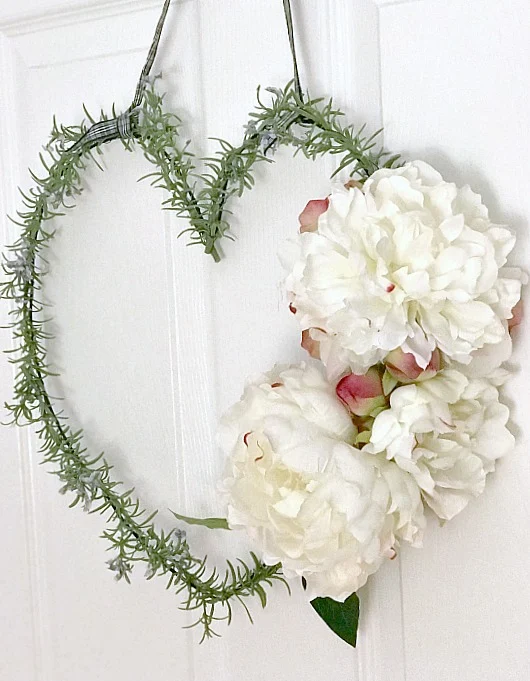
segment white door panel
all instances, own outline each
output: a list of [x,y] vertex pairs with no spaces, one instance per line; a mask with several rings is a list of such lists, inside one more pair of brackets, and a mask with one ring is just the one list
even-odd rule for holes
[[[515,228],[518,238],[513,260],[528,270],[529,256],[528,229],[530,206],[528,179],[530,144],[529,56],[530,13],[526,2],[497,3],[480,1],[452,2],[423,2],[381,4],[380,13],[382,101],[386,144],[409,157],[420,157],[436,166],[447,178],[461,184],[468,183],[484,196],[493,220]],[[491,680],[522,681],[530,677],[529,625],[530,585],[528,574],[530,507],[530,461],[528,456],[529,368],[523,364],[528,355],[528,318],[517,334],[514,362],[521,370],[505,388],[518,440],[516,454],[498,465],[498,473],[489,479],[485,494],[442,529],[431,523],[423,551],[403,551],[402,559],[405,642],[407,679],[480,681]]]

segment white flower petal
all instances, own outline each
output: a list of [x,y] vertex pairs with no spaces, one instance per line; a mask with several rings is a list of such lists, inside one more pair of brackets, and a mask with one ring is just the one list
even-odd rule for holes
[[505,227],[491,223],[480,196],[467,187],[459,188],[445,180],[427,164],[416,161],[398,168],[377,170],[365,183],[363,189],[334,190],[329,197],[329,209],[319,217],[318,231],[298,236],[298,259],[283,258],[289,262],[286,287],[302,329],[318,328],[328,337],[321,355],[330,376],[336,376],[340,368],[362,373],[396,347],[412,353],[420,366],[428,365],[431,351],[437,346],[449,359],[464,363],[475,350],[504,341],[505,323],[519,297],[524,276],[519,270],[503,268],[514,245],[514,234]]
[[305,577],[309,596],[327,596],[341,601],[363,585],[400,540],[420,545],[425,523],[419,488],[411,476],[394,463],[352,447],[356,432],[349,415],[320,371],[314,367],[303,365],[293,367],[280,367],[248,384],[241,400],[230,409],[222,419],[219,440],[228,457],[225,477],[221,491],[227,507],[227,517],[230,528],[243,528],[261,552],[263,560],[268,564],[281,562],[285,577]]
[[[506,426],[509,415],[508,409],[499,402],[498,391],[489,381],[482,378],[469,378],[455,368],[449,368],[417,385],[399,387],[391,394],[390,409],[376,416],[369,444],[362,450],[374,455],[384,451],[401,468],[412,476],[423,492],[424,500],[441,519],[449,520],[464,508],[470,499],[479,495],[484,490],[486,475],[494,470],[496,460],[513,450],[514,438]],[[413,437],[412,448],[406,441],[407,435]]]

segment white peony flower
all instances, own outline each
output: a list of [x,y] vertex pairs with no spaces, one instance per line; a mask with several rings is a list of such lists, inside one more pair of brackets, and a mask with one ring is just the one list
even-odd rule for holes
[[244,529],[261,550],[263,560],[270,565],[281,561],[286,577],[305,577],[310,596],[328,596],[342,601],[365,583],[369,575],[376,571],[385,557],[394,555],[394,548],[399,538],[419,546],[424,525],[423,507],[418,487],[412,478],[392,462],[366,454],[352,446],[357,432],[348,413],[319,369],[302,364],[291,368],[277,368],[248,385],[241,400],[231,408],[221,421],[219,442],[228,456],[227,468],[222,490],[227,506],[227,516],[230,527]]
[[381,457],[376,457],[378,469],[389,488],[390,496],[390,506],[386,512],[392,514],[395,524],[394,532],[397,539],[401,539],[416,547],[422,547],[424,529],[426,524],[420,488],[413,477],[405,472],[392,461],[386,461]]
[[443,180],[440,174],[424,162],[416,161],[400,168],[377,170],[361,188],[337,189],[332,192],[313,226],[304,227],[284,261],[289,271],[286,282],[292,308],[303,329],[310,329],[310,337],[319,343],[320,356],[330,376],[337,377],[348,368],[360,375],[396,348],[412,354],[421,368],[427,367],[435,346],[454,361],[468,364],[475,350],[502,342],[507,334],[507,321],[520,297],[521,285],[525,277],[519,269],[503,267],[516,238],[507,228],[491,223],[480,196],[466,186],[462,188]]
[[418,384],[399,387],[391,395],[390,408],[376,417],[369,442],[362,452],[377,454],[383,453],[412,475],[421,489],[425,501],[441,519],[449,520],[465,508],[470,499],[479,495],[484,490],[486,475],[494,470],[496,460],[513,450],[514,439],[506,426],[509,416],[508,408],[500,403],[497,389],[486,379],[468,378],[456,369],[446,369],[433,378]]

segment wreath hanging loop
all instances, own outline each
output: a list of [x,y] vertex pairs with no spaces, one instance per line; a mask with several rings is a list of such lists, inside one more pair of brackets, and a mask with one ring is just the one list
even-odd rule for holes
[[138,124],[141,108],[152,67],[155,60],[161,36],[171,0],[165,0],[156,28],[147,57],[138,81],[133,101],[126,111],[119,115],[109,119],[96,122],[67,150],[71,153],[75,153],[85,149],[90,149],[117,139],[127,139],[133,136],[135,129]]
[[[133,101],[126,111],[107,120],[95,122],[80,139],[67,150],[74,153],[84,148],[90,149],[117,139],[128,139],[134,135],[135,128],[138,124],[141,108],[152,67],[154,63],[171,0],[165,0],[155,31],[147,57],[138,80]],[[296,94],[302,100],[303,96],[296,51],[291,5],[290,0],[283,0],[283,5],[290,48],[293,64],[293,83]]]
[[292,12],[290,0],[283,0],[283,5],[289,43],[293,65],[293,80],[295,92],[302,101],[303,98],[303,94],[299,72],[296,50]]

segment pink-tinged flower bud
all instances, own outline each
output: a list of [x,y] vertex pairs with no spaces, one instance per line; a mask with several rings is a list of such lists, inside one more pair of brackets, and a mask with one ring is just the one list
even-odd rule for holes
[[311,357],[316,359],[320,359],[320,342],[312,338],[310,334],[311,329],[304,329],[302,333],[301,347],[307,351]]
[[329,198],[320,200],[310,200],[302,212],[299,216],[300,228],[300,233],[316,231],[318,226],[318,217],[329,209]]
[[366,416],[372,413],[373,411],[386,405],[386,399],[383,392],[381,377],[378,370],[372,366],[365,375],[350,374],[341,379],[336,387],[336,394],[354,415],[361,416]]
[[412,353],[404,353],[401,347],[389,352],[384,361],[387,369],[390,374],[401,383],[409,383],[417,381],[421,381],[432,377],[441,369],[441,355],[437,348],[433,351],[430,361],[426,368],[422,369],[417,363]]
[[511,335],[513,330],[520,325],[523,319],[523,304],[522,300],[519,300],[512,310],[512,317],[508,321],[508,329]]

